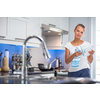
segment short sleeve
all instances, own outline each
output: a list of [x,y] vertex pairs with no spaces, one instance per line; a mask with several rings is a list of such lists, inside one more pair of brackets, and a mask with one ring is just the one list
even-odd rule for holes
[[86,45],[90,45],[90,43],[86,41],[85,40]]
[[69,49],[70,51],[70,42],[68,42],[67,44],[66,42],[65,48]]

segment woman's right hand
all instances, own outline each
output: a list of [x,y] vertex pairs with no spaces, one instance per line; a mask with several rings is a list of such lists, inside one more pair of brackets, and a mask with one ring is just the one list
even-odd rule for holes
[[79,51],[74,53],[75,55],[75,57],[77,57],[81,55],[82,53],[83,52]]

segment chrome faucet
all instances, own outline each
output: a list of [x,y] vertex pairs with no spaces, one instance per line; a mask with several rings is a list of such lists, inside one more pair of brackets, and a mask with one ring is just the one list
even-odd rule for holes
[[42,42],[43,55],[45,58],[45,59],[49,59],[51,57],[48,51],[45,43],[42,37],[34,35],[30,35],[32,36],[27,37],[24,42],[23,47],[23,61],[22,74],[22,78],[24,79],[24,83],[25,83],[27,74],[27,68],[28,64],[27,61],[27,57],[26,53],[27,55],[27,50],[26,45],[27,41],[32,38],[38,38],[36,39],[40,40],[41,44]]

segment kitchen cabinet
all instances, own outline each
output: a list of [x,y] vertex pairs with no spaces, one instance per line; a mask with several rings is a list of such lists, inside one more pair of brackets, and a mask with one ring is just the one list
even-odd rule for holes
[[69,17],[60,17],[59,22],[60,20],[60,28],[64,30],[69,31]]
[[57,26],[55,27],[59,27],[59,17],[40,17],[40,20],[41,24],[46,24],[47,25],[51,24]]
[[9,19],[9,23],[10,27],[9,25],[10,31],[9,29],[10,33],[9,31],[10,37],[10,39],[13,39],[18,41],[18,40],[22,41],[26,38],[27,34],[29,31],[29,19],[28,18],[16,17],[12,17],[10,18]]
[[[50,49],[65,49],[65,46],[68,41],[68,34],[64,34],[58,35],[60,34],[56,35],[52,35],[54,34],[50,35],[46,35],[46,32],[45,35],[42,30],[42,35],[44,36],[42,36],[44,39],[49,50]],[[67,32],[68,32],[69,28],[69,18],[67,17],[59,17],[59,19],[57,19],[59,23],[60,23],[58,28],[63,30]],[[45,21],[48,19],[46,17]],[[51,33],[47,33],[47,34],[51,34]],[[47,22],[49,22],[48,20]],[[55,16],[55,18],[56,18],[56,17]],[[47,23],[45,23],[45,24],[46,24]],[[56,26],[56,28],[57,28],[57,27]]]
[[[40,26],[41,28],[40,21],[40,17],[30,17],[29,23],[30,25],[29,24],[30,28],[29,30],[31,31],[27,33],[27,37],[31,35],[41,36],[41,30]],[[37,39],[35,38],[30,40],[29,39],[29,43],[33,43],[38,44],[41,42]]]
[[60,28],[64,30],[67,30],[68,32],[69,28],[68,26],[70,25],[68,25],[69,21],[69,18],[67,17],[40,17],[40,22],[41,24],[50,25],[48,24],[54,25],[54,27]]
[[8,34],[7,31],[8,20],[7,17],[0,17],[0,38],[2,39],[6,38]]
[[[23,45],[23,42],[26,38],[27,37],[31,35],[36,35],[40,36],[41,35],[40,22],[40,18],[38,17],[6,17],[8,18],[4,17],[1,17],[0,20],[0,43],[12,44],[19,45]],[[29,46],[39,46],[39,40],[38,40],[34,38],[34,39],[29,40],[27,44]]]
[[[47,24],[51,24],[56,25],[56,27],[66,30],[68,29],[68,20],[67,22],[68,17],[64,18],[65,17],[1,17],[0,20],[0,43],[12,44],[19,45],[23,45],[23,42],[26,38],[27,37],[31,35],[33,35],[42,36],[41,25],[43,23],[47,25]],[[64,39],[65,37],[61,35],[62,36],[56,36],[55,38],[50,36],[51,37],[46,37],[48,41],[49,39],[50,41],[51,42],[47,41],[47,44],[50,46],[55,46],[57,47],[59,43],[59,46],[63,46],[64,44],[65,39],[64,41]],[[34,39],[29,40],[27,44],[30,46],[39,46],[40,42],[39,40],[34,38]],[[52,41],[54,41],[53,45],[52,42]],[[57,40],[57,41],[55,40],[56,38]]]

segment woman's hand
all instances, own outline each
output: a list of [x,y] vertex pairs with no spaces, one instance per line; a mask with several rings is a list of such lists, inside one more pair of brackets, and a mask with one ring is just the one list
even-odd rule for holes
[[90,53],[88,54],[91,54],[87,57],[89,62],[92,63],[93,59],[93,54],[96,52],[93,50],[88,52]]
[[96,52],[93,50],[91,51],[89,51],[90,56],[94,56],[92,55]]
[[80,51],[76,52],[75,53],[75,57],[77,57],[81,55],[83,53]]

